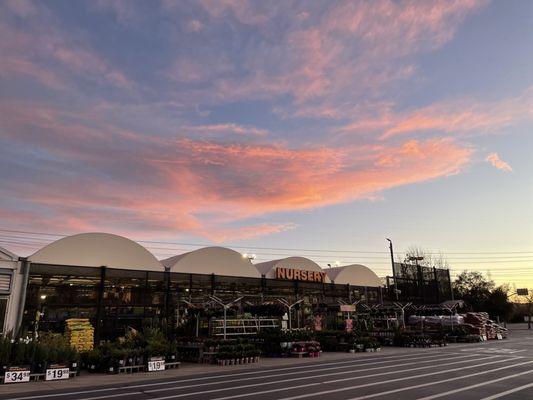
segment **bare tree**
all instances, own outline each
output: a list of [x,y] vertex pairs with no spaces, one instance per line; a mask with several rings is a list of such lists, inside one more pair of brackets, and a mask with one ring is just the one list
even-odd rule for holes
[[408,261],[410,257],[423,257],[423,260],[420,261],[420,265],[445,269],[449,269],[450,265],[446,257],[442,252],[434,253],[416,245],[413,245],[408,247],[405,253],[406,256],[405,261]]

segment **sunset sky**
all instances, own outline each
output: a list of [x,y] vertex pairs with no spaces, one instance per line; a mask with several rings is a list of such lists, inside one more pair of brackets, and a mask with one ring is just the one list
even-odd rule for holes
[[386,237],[392,238],[399,254],[413,244],[446,255],[455,274],[464,269],[488,271],[497,282],[533,287],[533,1],[239,1],[235,0],[165,1],[4,1],[0,2],[0,224],[0,246],[25,256],[58,236],[31,234],[35,232],[59,235],[101,230],[140,240],[158,256],[165,257],[207,244],[227,245],[257,255],[258,261],[290,255],[307,255],[323,266],[333,262],[366,264],[382,276],[390,273]]

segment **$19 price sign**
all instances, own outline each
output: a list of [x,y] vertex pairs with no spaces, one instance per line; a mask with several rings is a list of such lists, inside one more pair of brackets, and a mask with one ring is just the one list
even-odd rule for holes
[[156,361],[149,361],[148,364],[148,370],[149,372],[158,371],[164,371],[165,369],[165,361],[163,360],[160,360]]
[[55,369],[47,369],[46,372],[45,380],[47,381],[54,380],[58,380],[69,379],[70,373],[69,375],[70,371],[69,368],[59,368]]

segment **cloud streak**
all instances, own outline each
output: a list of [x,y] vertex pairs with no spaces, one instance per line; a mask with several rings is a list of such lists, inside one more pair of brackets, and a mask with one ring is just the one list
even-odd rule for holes
[[493,166],[499,170],[506,172],[512,172],[513,170],[511,166],[506,162],[501,159],[497,153],[490,153],[486,158],[485,160]]

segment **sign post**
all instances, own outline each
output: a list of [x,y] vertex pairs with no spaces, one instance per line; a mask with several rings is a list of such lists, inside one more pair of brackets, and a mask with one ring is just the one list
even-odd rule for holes
[[520,288],[522,289],[517,289],[516,295],[521,296],[527,297],[528,303],[528,330],[531,330],[531,324],[532,320],[531,319],[531,315],[533,299],[533,295],[529,297],[529,290],[526,288]]

